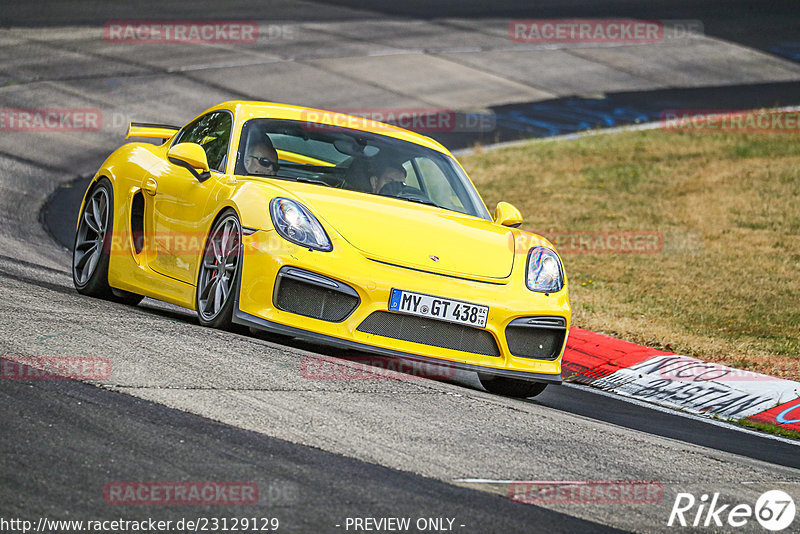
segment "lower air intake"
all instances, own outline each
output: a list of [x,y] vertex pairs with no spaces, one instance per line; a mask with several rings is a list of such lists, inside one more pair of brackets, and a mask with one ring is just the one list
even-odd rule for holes
[[[282,270],[279,276],[274,300],[277,308],[289,312],[330,322],[340,322],[347,318],[359,304],[359,299],[356,292],[350,288],[315,274],[293,268]],[[321,285],[325,281],[335,285]]]
[[493,335],[487,331],[462,325],[414,316],[378,311],[369,315],[358,327],[358,331],[406,341],[471,353],[490,356],[501,356]]
[[555,360],[560,354],[566,332],[566,319],[557,317],[532,317],[513,320],[506,329],[506,339],[511,353],[518,357],[545,360]]

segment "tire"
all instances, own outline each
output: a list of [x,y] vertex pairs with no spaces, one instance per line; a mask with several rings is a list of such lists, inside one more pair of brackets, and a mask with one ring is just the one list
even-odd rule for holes
[[81,294],[127,304],[135,305],[142,300],[143,296],[128,292],[111,288],[108,282],[108,272],[113,232],[113,189],[109,179],[101,178],[92,188],[87,196],[81,213],[73,247],[72,275],[75,288]]
[[499,395],[516,398],[528,398],[537,396],[545,390],[547,384],[498,376],[482,374],[479,373],[479,379],[482,385],[488,392]]
[[227,209],[219,214],[213,225],[205,245],[199,269],[195,303],[199,322],[203,326],[232,331],[240,330],[233,323],[233,310],[241,267],[241,258],[242,236],[241,225],[235,210]]

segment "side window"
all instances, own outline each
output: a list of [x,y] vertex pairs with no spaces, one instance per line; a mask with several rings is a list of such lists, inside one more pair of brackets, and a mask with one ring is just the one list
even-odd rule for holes
[[425,189],[430,199],[440,206],[457,211],[463,212],[464,208],[464,204],[459,198],[455,189],[456,184],[451,184],[447,176],[435,161],[425,157],[419,157],[415,159],[416,164],[420,171],[425,187]]
[[231,115],[227,112],[217,111],[205,115],[197,119],[185,127],[176,138],[176,143],[189,142],[200,144],[205,150],[210,168],[223,173],[225,165],[232,125]]
[[406,161],[403,165],[404,170],[405,168],[406,174],[405,185],[419,189],[422,189],[418,177],[411,161]]

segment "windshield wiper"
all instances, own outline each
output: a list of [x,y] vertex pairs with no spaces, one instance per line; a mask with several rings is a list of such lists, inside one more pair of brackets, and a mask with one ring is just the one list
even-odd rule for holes
[[291,177],[288,179],[292,179],[297,182],[307,183],[332,187],[332,185],[324,181],[312,178],[304,177]]
[[394,198],[405,200],[411,202],[429,205],[437,207],[442,207],[428,199],[425,199],[417,197],[409,197],[399,196]]

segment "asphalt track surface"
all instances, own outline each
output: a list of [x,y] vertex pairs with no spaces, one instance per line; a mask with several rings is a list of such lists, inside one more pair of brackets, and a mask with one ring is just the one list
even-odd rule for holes
[[[523,532],[533,524],[552,532],[604,532],[610,529],[562,514],[485,493],[370,464],[236,428],[122,394],[109,392],[81,383],[40,382],[33,384],[20,382],[5,384],[0,392],[0,416],[5,423],[1,440],[4,459],[3,486],[16,488],[16,499],[4,500],[3,517],[29,517],[31,510],[54,520],[68,511],[71,519],[118,519],[139,520],[146,517],[177,521],[182,518],[221,517],[279,518],[281,532],[333,532],[350,517],[458,518],[453,529],[460,532]],[[258,505],[243,505],[220,513],[219,507],[111,507],[103,501],[103,487],[111,480],[152,480],[154,463],[161,480],[246,480],[258,484],[260,497]]]
[[[100,387],[78,383],[0,381],[1,454],[0,517],[72,519],[266,515],[278,517],[289,532],[342,532],[335,524],[347,517],[453,517],[462,532],[578,532],[617,529],[647,532],[663,530],[676,492],[720,492],[728,502],[753,502],[764,490],[782,488],[800,499],[797,446],[571,388],[552,388],[529,402],[504,399],[480,391],[468,375],[454,382],[395,380],[319,382],[302,377],[302,359],[328,354],[346,364],[349,355],[298,342],[278,344],[266,339],[200,329],[189,312],[147,300],[135,309],[77,296],[71,286],[68,254],[41,225],[40,210],[55,189],[93,171],[120,141],[119,132],[106,129],[94,134],[17,134],[0,136],[0,298],[1,352],[8,355],[89,355],[110,357],[115,373]],[[133,113],[139,119],[179,123],[217,101],[259,94],[240,77],[234,87],[218,73],[234,73],[220,48],[126,49],[98,46],[94,27],[114,18],[142,18],[148,7],[131,8],[129,4],[46,2],[33,9],[24,5],[3,6],[0,25],[15,26],[0,35],[0,96],[3,107],[95,106],[112,113]],[[284,45],[289,49],[329,47],[363,55],[365,43],[347,36],[371,26],[376,35],[396,22],[362,4],[349,9],[310,3],[195,3],[191,14],[168,2],[158,2],[162,18],[239,18],[251,14],[264,20],[311,21],[327,32],[322,42],[300,40]],[[111,506],[102,501],[103,484],[117,480],[243,480],[257,481],[262,498],[254,509]],[[504,480],[656,480],[664,486],[664,501],[655,505],[520,505],[505,499]],[[741,16],[753,3],[730,3],[727,8],[693,13],[686,3],[648,3],[652,17],[703,18],[709,35],[721,17],[734,16],[744,45],[765,49],[789,37],[797,16],[784,5]],[[294,91],[314,105],[347,106],[353,92],[374,105],[419,105],[384,88],[361,84],[319,96],[319,90],[297,86]],[[483,97],[486,108],[568,97],[546,89],[521,87],[517,81],[503,85],[508,94],[501,103],[480,87],[466,96],[438,89],[455,100]],[[279,80],[313,80],[309,65],[343,73],[348,66],[324,58],[272,65],[268,73],[253,74],[266,84]],[[726,87],[791,83],[800,79],[793,65],[758,55],[767,70],[725,80]],[[434,11],[401,13],[401,24],[416,24],[416,18],[469,16],[483,24],[487,11],[460,13],[453,3]],[[492,5],[496,17],[528,16],[522,5],[511,2]],[[631,68],[632,89],[665,90],[652,72],[635,79]],[[175,53],[199,69],[199,74],[176,73],[165,66]],[[746,61],[752,53],[714,41],[705,45]],[[577,3],[562,15],[588,16],[594,3]],[[50,208],[70,219],[66,201]],[[435,28],[464,28],[461,21],[448,21]],[[618,65],[619,56],[602,60]],[[267,85],[280,96],[280,85]],[[455,30],[453,44],[463,37]]]

